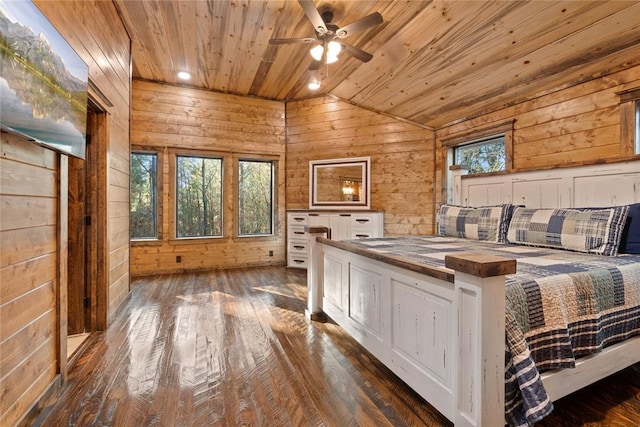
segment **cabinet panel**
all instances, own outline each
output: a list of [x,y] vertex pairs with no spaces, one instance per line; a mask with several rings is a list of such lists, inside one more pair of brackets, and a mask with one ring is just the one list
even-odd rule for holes
[[392,279],[393,325],[393,349],[421,367],[426,369],[446,383],[448,383],[447,364],[447,341],[451,333],[451,326],[445,320],[450,318],[451,302],[417,288],[411,284]]
[[364,327],[378,337],[381,336],[382,321],[381,298],[381,284],[382,282],[380,274],[374,272],[351,264],[350,270],[349,283],[349,317],[356,322]]
[[330,216],[329,226],[331,230],[331,240],[346,240],[350,238],[350,228],[351,214],[344,213],[342,214],[335,214]]
[[342,260],[333,258],[329,255],[325,255],[324,262],[324,278],[323,297],[329,300],[329,302],[341,311],[344,311],[348,301],[348,284],[345,279],[343,266],[344,262]]
[[329,220],[330,216],[328,214],[322,213],[308,213],[307,225],[312,226],[322,226],[329,227]]
[[[574,179],[574,195],[573,206],[613,206],[636,203],[640,201],[640,173],[634,174],[618,175],[609,179],[603,179],[603,176],[591,177],[580,177]],[[611,187],[614,187],[619,191],[613,192]]]

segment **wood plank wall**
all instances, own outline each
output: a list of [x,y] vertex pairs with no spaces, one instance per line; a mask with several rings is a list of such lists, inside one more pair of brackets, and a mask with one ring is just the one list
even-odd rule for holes
[[[129,292],[129,232],[128,207],[129,203],[130,107],[131,74],[130,57],[130,39],[112,2],[58,1],[39,0],[34,2],[89,66],[89,78],[101,93],[94,97],[107,114],[103,145],[99,147],[104,163],[98,166],[106,184],[106,194],[100,202],[104,215],[103,224],[106,243],[102,261],[106,264],[107,314],[110,318]],[[104,319],[100,326],[105,327],[109,319]]]
[[434,170],[434,131],[358,107],[331,97],[323,97],[299,101],[288,102],[286,106],[287,128],[287,209],[309,209],[309,160],[371,156],[371,209],[385,211],[384,230],[386,235],[429,234],[433,232]]
[[[162,229],[160,242],[133,242],[131,250],[131,271],[133,275],[140,275],[221,268],[242,267],[285,263],[284,153],[284,104],[280,102],[218,93],[192,88],[164,85],[143,81],[134,81],[132,112],[132,144],[134,148],[154,149],[161,153],[162,186],[161,207]],[[224,237],[212,239],[186,239],[176,240],[173,228],[173,174],[170,166],[177,153],[192,153],[222,155],[225,167],[225,182],[231,183],[235,174],[235,161],[240,156],[264,155],[277,162],[276,228],[274,237],[236,238],[237,218],[234,206],[236,189],[225,184],[224,201]],[[181,263],[176,262],[177,255],[181,255]]]
[[442,141],[509,120],[515,120],[513,134],[513,171],[525,171],[584,165],[602,162],[613,162],[639,158],[628,153],[633,151],[621,141],[621,113],[619,92],[640,87],[640,65],[611,74],[577,85],[552,92],[536,98],[441,128],[436,131],[436,144],[438,152],[437,177],[437,188],[441,189],[438,195],[438,202],[445,200],[443,183],[446,171],[446,148],[442,146]]
[[[61,325],[66,327],[66,307],[57,310],[55,305],[66,284],[61,272],[58,248],[66,247],[66,241],[60,241],[59,206],[66,206],[58,194],[61,155],[12,135],[2,134],[0,161],[0,418],[2,425],[13,425],[19,423],[67,366],[60,358]],[[101,149],[105,162],[101,170],[106,188],[105,202],[102,206],[105,225],[102,231],[108,240],[103,260],[109,273],[102,293],[109,300],[99,327],[106,328],[107,312],[110,316],[129,292],[129,272],[128,229],[121,231],[124,216],[124,228],[128,227],[130,40],[111,2],[57,1],[35,0],[36,5],[89,66],[90,80],[113,106],[104,105],[108,116],[103,132],[106,138]],[[126,193],[126,210],[120,211],[111,204],[118,202],[118,193]]]

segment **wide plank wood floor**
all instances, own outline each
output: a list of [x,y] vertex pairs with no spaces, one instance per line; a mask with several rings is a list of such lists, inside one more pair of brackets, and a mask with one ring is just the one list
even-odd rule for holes
[[[304,317],[306,294],[306,272],[280,267],[266,267],[150,277],[133,280],[131,296],[119,316],[107,331],[92,336],[90,345],[71,370],[68,381],[46,419],[37,423],[46,426],[445,426],[452,425],[333,323],[311,322]],[[636,365],[615,376],[558,402],[554,412],[540,426],[619,426],[640,425],[640,365]]]

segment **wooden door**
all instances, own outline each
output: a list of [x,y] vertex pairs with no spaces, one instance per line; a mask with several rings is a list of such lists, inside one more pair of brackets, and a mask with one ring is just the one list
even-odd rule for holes
[[102,113],[90,104],[87,119],[87,142],[84,160],[69,156],[68,177],[68,290],[67,296],[68,302],[68,334],[72,335],[97,330],[95,309],[96,303],[95,292],[97,280],[96,273],[96,250],[98,237],[95,228],[95,220],[97,216],[96,151],[93,147],[99,138],[99,125]]
[[67,293],[68,301],[68,334],[73,335],[85,332],[85,324],[86,314],[85,310],[87,293],[85,251],[85,174],[86,166],[84,160],[69,156],[68,177],[68,289]]

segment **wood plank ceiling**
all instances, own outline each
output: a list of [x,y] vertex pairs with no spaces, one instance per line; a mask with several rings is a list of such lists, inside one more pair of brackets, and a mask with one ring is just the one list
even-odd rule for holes
[[176,76],[178,71],[187,71],[193,75],[188,85],[224,92],[287,101],[329,94],[369,109],[386,113],[435,128],[635,65],[640,64],[640,1],[513,1],[315,0],[316,7],[333,9],[335,25],[343,26],[376,11],[383,15],[383,25],[349,36],[345,41],[375,55],[369,63],[363,63],[342,53],[338,62],[321,68],[322,86],[317,92],[306,88],[313,72],[307,69],[312,61],[308,45],[270,45],[269,38],[314,37],[314,29],[296,0],[231,0],[202,1],[184,0],[146,1],[114,0],[132,39],[134,78],[184,85]]

